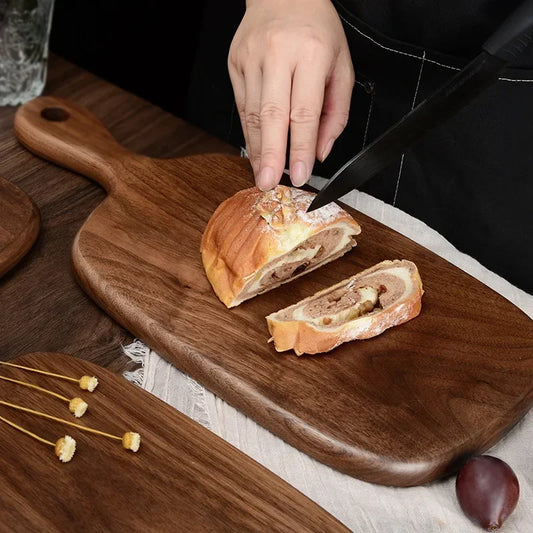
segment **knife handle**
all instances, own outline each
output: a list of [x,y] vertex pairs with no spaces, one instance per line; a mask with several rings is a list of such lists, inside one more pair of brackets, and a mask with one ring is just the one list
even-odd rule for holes
[[533,0],[526,0],[508,16],[502,24],[487,40],[482,47],[485,51],[507,63],[518,57],[533,39]]

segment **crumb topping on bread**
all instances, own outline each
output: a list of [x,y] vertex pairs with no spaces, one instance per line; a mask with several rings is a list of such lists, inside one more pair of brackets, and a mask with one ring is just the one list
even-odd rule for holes
[[302,223],[306,225],[318,225],[322,226],[331,222],[340,215],[345,212],[341,207],[334,203],[330,203],[317,210],[307,213],[306,211],[316,194],[300,189],[280,185],[258,197],[255,207],[261,216],[267,223],[268,227],[277,230],[284,230],[296,222]]

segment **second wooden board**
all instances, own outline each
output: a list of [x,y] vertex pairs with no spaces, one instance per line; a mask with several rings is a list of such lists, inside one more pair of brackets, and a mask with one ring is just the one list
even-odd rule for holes
[[[21,143],[37,154],[96,180],[108,190],[108,197],[90,216],[78,234],[73,247],[73,265],[84,289],[115,319],[158,352],[222,398],[294,446],[326,464],[367,481],[393,485],[420,484],[453,472],[467,455],[483,451],[505,434],[530,408],[533,398],[533,323],[524,313],[482,284],[439,257],[374,220],[350,209],[363,228],[356,249],[337,261],[230,310],[216,298],[204,274],[199,251],[202,233],[215,208],[231,194],[253,183],[247,161],[220,155],[199,155],[179,159],[159,160],[134,154],[119,146],[97,118],[75,104],[49,97],[36,99],[18,110],[14,128]],[[328,354],[298,358],[290,353],[278,354],[270,343],[265,316],[385,259],[408,259],[417,263],[425,288],[421,316],[370,340],[348,343]]]
[[94,364],[64,354],[36,353],[17,357],[12,363],[78,379],[85,375],[98,378],[98,386],[92,393],[80,389],[78,383],[8,366],[0,366],[0,375],[39,386],[69,399],[80,397],[90,406],[82,418],[75,418],[69,411],[68,403],[43,391],[0,379],[0,400],[42,412],[67,421],[120,437],[127,431],[140,434],[141,444],[137,453],[124,449],[119,441],[0,404],[0,416],[53,443],[65,434],[76,440],[76,450],[71,460],[63,465],[54,454],[54,449],[0,421],[0,531],[8,533],[36,531],[53,533],[68,531],[99,532],[229,532],[244,531],[287,532],[347,532],[346,528],[331,515],[287,483],[203,427],[137,386]]
[[29,250],[38,236],[40,227],[40,218],[38,209],[29,197],[20,189],[4,179],[0,177],[0,277],[14,266]]

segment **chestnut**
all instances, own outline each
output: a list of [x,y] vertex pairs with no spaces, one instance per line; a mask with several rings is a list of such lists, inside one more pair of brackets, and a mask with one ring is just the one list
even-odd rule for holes
[[459,503],[464,513],[475,523],[489,531],[493,531],[500,528],[503,523],[513,511],[517,504],[519,496],[519,483],[515,474],[509,465],[498,458],[486,455],[473,456],[466,462],[457,475],[456,484],[456,492]]

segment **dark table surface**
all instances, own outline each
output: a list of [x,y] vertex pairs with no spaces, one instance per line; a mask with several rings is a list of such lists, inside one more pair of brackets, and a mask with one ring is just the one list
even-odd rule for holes
[[[25,353],[40,351],[61,352],[84,358],[118,373],[132,366],[120,347],[132,341],[133,337],[93,303],[76,282],[70,263],[70,249],[76,233],[87,217],[105,197],[104,191],[96,184],[83,177],[42,160],[30,153],[19,144],[13,133],[13,121],[17,107],[0,107],[0,176],[15,184],[30,196],[39,208],[42,221],[41,232],[34,246],[24,259],[0,280],[0,360],[8,360]],[[66,98],[86,107],[102,121],[119,142],[132,151],[155,157],[177,157],[195,153],[212,152],[237,153],[236,149],[148,102],[111,84],[56,56],[51,58],[45,94]]]

